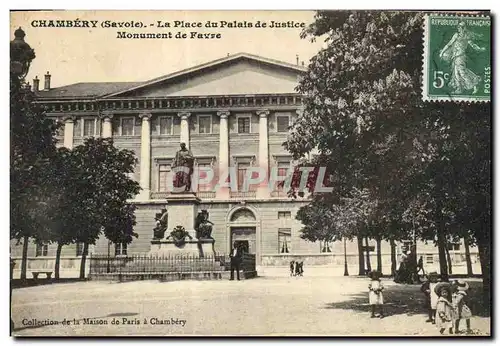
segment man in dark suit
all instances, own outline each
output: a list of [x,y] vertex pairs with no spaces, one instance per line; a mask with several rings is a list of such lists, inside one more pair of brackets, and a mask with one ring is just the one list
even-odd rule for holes
[[241,249],[236,245],[238,244],[234,243],[230,254],[231,264],[231,273],[230,280],[234,280],[234,272],[236,269],[237,276],[237,280],[240,280],[240,273],[239,275],[240,266],[242,259],[242,254]]

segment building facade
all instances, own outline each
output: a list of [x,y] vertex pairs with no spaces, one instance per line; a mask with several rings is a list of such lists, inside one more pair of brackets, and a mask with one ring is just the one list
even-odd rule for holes
[[[48,116],[65,123],[58,135],[59,145],[70,148],[81,144],[86,137],[94,136],[111,137],[117,147],[133,150],[139,162],[132,177],[140,183],[142,191],[131,203],[136,204],[137,225],[135,231],[140,236],[130,244],[110,244],[103,238],[90,250],[94,253],[117,255],[146,253],[150,250],[156,214],[168,206],[166,198],[170,192],[168,181],[171,177],[172,162],[180,143],[184,142],[194,155],[196,167],[209,167],[215,172],[226,172],[233,166],[237,177],[237,189],[224,188],[214,189],[218,176],[214,177],[213,183],[198,186],[197,196],[201,199],[200,209],[206,209],[214,225],[213,230],[216,252],[228,253],[234,240],[246,244],[249,252],[255,254],[258,268],[286,266],[291,259],[303,259],[307,266],[344,266],[344,245],[340,243],[308,242],[300,238],[301,223],[294,218],[298,209],[308,203],[308,196],[291,199],[284,190],[278,187],[254,187],[242,192],[243,177],[251,167],[262,167],[282,175],[294,165],[292,157],[281,144],[287,139],[288,128],[301,109],[301,96],[295,92],[299,76],[306,70],[303,66],[286,63],[248,54],[240,53],[144,82],[118,83],[81,83],[55,88],[50,87],[50,73],[45,76],[43,89],[39,89],[39,82],[36,78],[33,83],[38,101],[48,108]],[[31,268],[50,267],[55,257],[55,245],[29,245]],[[62,270],[77,270],[82,249],[81,244],[62,247]],[[348,242],[345,246],[349,264],[354,272],[357,267],[357,244]],[[436,264],[437,252],[434,246],[423,245],[427,265]],[[390,271],[390,246],[384,242],[382,249],[385,268]],[[21,246],[12,244],[12,257],[20,256]],[[461,256],[463,249],[451,251],[453,255]],[[371,263],[376,263],[375,252]],[[478,252],[471,248],[474,257]]]

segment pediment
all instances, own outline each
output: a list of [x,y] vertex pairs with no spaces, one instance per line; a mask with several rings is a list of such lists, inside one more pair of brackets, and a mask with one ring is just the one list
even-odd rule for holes
[[244,55],[237,59],[228,59],[222,62],[199,68],[194,68],[183,73],[174,74],[148,82],[142,85],[107,97],[171,97],[194,96],[223,95],[246,95],[271,94],[296,93],[295,88],[298,83],[298,78],[304,69],[297,66],[276,63],[255,59]]

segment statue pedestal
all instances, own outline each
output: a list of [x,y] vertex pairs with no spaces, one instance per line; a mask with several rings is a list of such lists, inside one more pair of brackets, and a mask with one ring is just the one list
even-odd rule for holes
[[176,226],[182,226],[189,233],[191,237],[195,238],[195,220],[200,200],[194,193],[185,192],[185,193],[172,194],[167,197],[168,221],[166,236],[168,236]]
[[149,254],[154,256],[177,257],[175,256],[184,257],[182,256],[197,258],[202,258],[212,256],[215,254],[214,246],[215,240],[213,239],[193,239],[192,240],[186,239],[185,242],[179,245],[171,239],[153,240],[151,242],[151,249]]
[[[156,256],[186,256],[200,258],[214,255],[214,239],[196,239],[195,222],[200,201],[194,193],[185,192],[183,193],[178,193],[167,196],[168,222],[167,229],[165,233],[165,239],[152,239],[151,246],[150,254]],[[186,236],[182,242],[171,238],[166,239],[177,226],[183,227],[187,233],[188,232],[192,239]]]

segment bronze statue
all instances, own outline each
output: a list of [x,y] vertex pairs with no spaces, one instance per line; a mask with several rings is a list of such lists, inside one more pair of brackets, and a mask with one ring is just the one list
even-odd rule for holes
[[155,218],[156,222],[155,228],[153,230],[153,238],[156,239],[163,239],[164,236],[168,226],[168,213],[167,209],[162,209],[161,213],[156,214]]
[[[173,183],[174,187],[178,188],[185,187],[185,191],[190,191],[191,187],[191,175],[193,174],[194,158],[192,152],[186,148],[186,143],[180,143],[180,150],[178,150],[174,159],[172,167],[175,173],[175,178]],[[184,167],[184,170],[175,170],[175,168],[181,168]],[[185,172],[186,169],[189,172]]]
[[195,224],[196,236],[199,239],[203,238],[206,239],[213,239],[211,236],[213,223],[208,219],[209,215],[208,211],[206,210],[202,210],[202,211],[198,213]]

